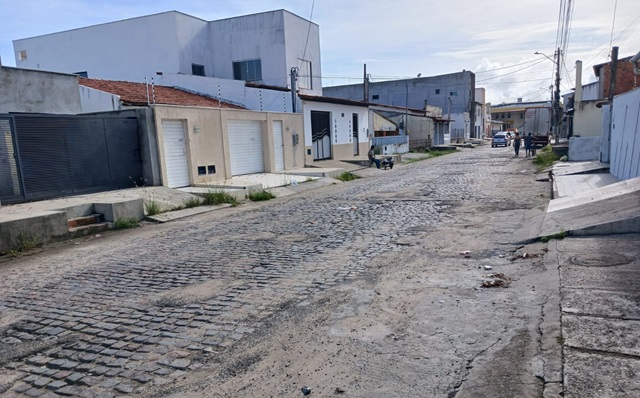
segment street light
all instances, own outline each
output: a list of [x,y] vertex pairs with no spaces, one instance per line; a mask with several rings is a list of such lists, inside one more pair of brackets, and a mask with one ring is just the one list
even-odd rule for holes
[[560,108],[559,99],[560,101],[560,62],[561,52],[559,47],[555,53],[554,51],[554,59],[553,59],[545,54],[537,51],[533,54],[537,55],[541,55],[553,62],[554,62],[556,74],[555,83],[556,86],[554,95],[553,108],[554,112],[553,119],[554,132],[555,138],[554,143],[557,144],[559,143],[559,130]]

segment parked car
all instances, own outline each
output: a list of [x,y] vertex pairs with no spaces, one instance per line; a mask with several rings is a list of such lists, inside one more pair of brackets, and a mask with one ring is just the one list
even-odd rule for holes
[[503,146],[507,147],[508,146],[508,142],[507,133],[503,132],[501,132],[494,134],[494,135],[491,142],[492,147]]

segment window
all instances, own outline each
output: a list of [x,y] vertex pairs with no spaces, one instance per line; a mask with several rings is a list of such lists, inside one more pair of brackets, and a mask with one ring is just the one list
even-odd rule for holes
[[233,62],[234,80],[255,81],[262,81],[261,66],[261,59],[256,59],[252,60]]
[[435,92],[436,95],[440,94],[440,89],[436,89]]
[[379,95],[375,94],[377,95],[373,95],[372,98],[374,100],[378,100],[379,99]]
[[300,65],[298,77],[298,84],[299,88],[304,89],[313,89],[312,74],[312,66],[311,62],[303,59],[298,59]]
[[458,95],[457,92],[458,91],[452,91],[448,94],[451,96],[456,96]]
[[507,118],[511,118],[511,113],[509,113],[511,112],[507,113]]
[[198,166],[197,171],[198,169],[198,175],[206,175],[206,167],[204,166]]
[[26,50],[22,50],[18,52],[18,57],[20,61],[26,60],[27,58],[27,52]]
[[192,63],[192,74],[198,76],[205,76],[205,70],[204,65],[196,64]]
[[88,78],[88,72],[86,71],[83,71],[74,73],[76,75],[82,77]]

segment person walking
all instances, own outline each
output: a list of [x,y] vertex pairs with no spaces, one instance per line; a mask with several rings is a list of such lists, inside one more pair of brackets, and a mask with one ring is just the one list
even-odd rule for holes
[[513,144],[515,153],[514,157],[518,157],[519,155],[519,151],[521,143],[521,138],[518,131],[517,133],[516,131],[514,138]]
[[380,168],[380,160],[376,159],[375,156],[375,145],[372,145],[369,151],[368,150],[369,167],[371,167],[374,162],[379,170]]
[[528,157],[532,155],[532,151],[531,153],[533,141],[532,133],[529,132],[525,138],[524,140],[525,152],[525,157]]

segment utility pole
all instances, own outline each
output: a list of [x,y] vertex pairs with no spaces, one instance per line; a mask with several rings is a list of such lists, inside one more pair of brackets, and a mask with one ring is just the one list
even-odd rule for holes
[[364,88],[363,97],[364,101],[367,102],[369,101],[369,83],[367,73],[366,64],[364,64],[364,69],[363,90]]
[[608,135],[608,158],[610,162],[611,156],[611,137],[612,131],[613,109],[613,103],[615,92],[617,74],[618,52],[618,47],[614,46],[612,49],[611,58],[611,68],[609,90],[608,96],[609,112]]
[[296,113],[296,106],[297,100],[296,85],[298,73],[298,68],[296,67],[292,67],[290,71],[291,83],[292,106],[292,113]]
[[560,67],[561,51],[558,47],[556,54],[556,70],[555,89],[554,106],[555,116],[554,120],[555,128],[555,144],[559,144],[559,130],[561,118],[560,107]]

